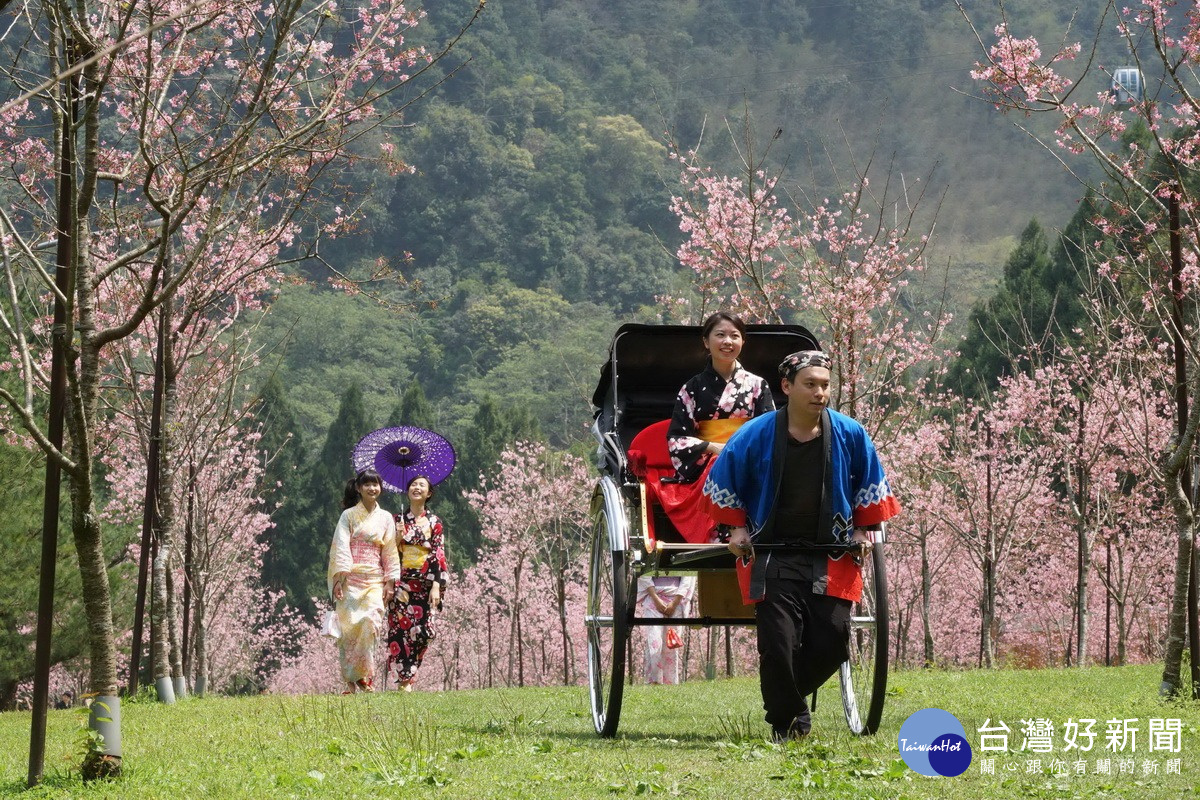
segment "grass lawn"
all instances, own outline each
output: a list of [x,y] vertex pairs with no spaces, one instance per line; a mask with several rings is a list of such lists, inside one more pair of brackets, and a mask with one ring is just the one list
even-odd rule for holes
[[[618,738],[602,741],[593,732],[583,687],[373,695],[188,699],[171,707],[143,701],[122,706],[124,777],[118,781],[84,786],[78,774],[84,717],[70,711],[51,711],[47,736],[46,779],[38,789],[26,790],[30,719],[28,712],[0,714],[0,796],[36,798],[341,798],[354,797],[583,799],[642,796],[713,798],[1131,798],[1148,799],[1200,796],[1200,704],[1166,703],[1155,697],[1161,669],[1154,665],[1106,669],[895,673],[881,733],[856,739],[845,728],[835,687],[823,689],[810,738],[782,746],[768,744],[755,679],[743,678],[662,687],[634,686],[627,690]],[[897,738],[902,723],[914,712],[931,706],[952,712],[963,724],[975,758],[962,776],[946,778],[924,777],[901,761]],[[1054,726],[1049,751],[1021,752],[1024,719],[1046,719]],[[1090,753],[1065,749],[1064,722],[1094,718],[1096,738]],[[1106,749],[1109,719],[1135,720],[1136,738],[1121,751]],[[980,752],[980,729],[989,721],[1009,726],[1008,749]],[[1160,746],[1151,751],[1150,719],[1179,720],[1180,734],[1157,737]]]

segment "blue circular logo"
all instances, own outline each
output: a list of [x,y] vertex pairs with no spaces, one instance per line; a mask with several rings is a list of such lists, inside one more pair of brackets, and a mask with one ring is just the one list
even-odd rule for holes
[[898,737],[899,751],[904,762],[913,770],[923,775],[951,777],[962,774],[971,764],[972,752],[964,727],[955,716],[941,709],[930,708],[920,710],[911,715],[902,725]]

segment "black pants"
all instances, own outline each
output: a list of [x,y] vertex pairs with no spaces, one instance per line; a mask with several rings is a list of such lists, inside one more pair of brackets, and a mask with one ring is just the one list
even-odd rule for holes
[[812,593],[811,571],[795,569],[784,563],[773,563],[768,566],[765,599],[756,605],[757,643],[760,660],[760,685],[767,722],[776,730],[786,730],[797,716],[806,717],[808,712],[806,698],[834,674],[847,658],[852,604],[849,600]]

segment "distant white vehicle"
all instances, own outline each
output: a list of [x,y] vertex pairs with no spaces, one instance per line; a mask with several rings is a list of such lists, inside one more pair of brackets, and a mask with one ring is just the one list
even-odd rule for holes
[[1135,67],[1124,67],[1114,70],[1111,91],[1111,95],[1115,104],[1121,106],[1138,104],[1144,101],[1144,82],[1140,70]]

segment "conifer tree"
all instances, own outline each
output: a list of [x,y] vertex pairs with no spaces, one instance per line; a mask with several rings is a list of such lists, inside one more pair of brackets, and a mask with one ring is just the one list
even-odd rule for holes
[[301,523],[295,533],[296,572],[293,584],[301,610],[312,619],[316,610],[310,598],[326,596],[325,577],[329,544],[340,513],[342,492],[346,480],[354,476],[351,458],[353,449],[359,440],[373,429],[374,425],[366,409],[361,386],[354,382],[346,390],[341,399],[338,413],[329,427],[323,447],[309,467]]
[[428,400],[419,382],[413,381],[408,386],[397,404],[392,411],[388,421],[388,426],[399,426],[408,425],[436,431],[436,425],[434,409],[432,405]]
[[1049,237],[1036,219],[1029,222],[1006,262],[1002,283],[994,296],[976,305],[970,315],[967,334],[947,382],[965,396],[978,397],[995,389],[1001,379],[1023,369],[1014,363],[1017,353],[1024,359],[1040,361],[1039,354],[1051,353],[1063,332],[1069,332],[1082,314],[1080,281],[1073,256],[1091,203],[1085,200],[1067,232],[1052,249]]
[[542,438],[536,421],[524,408],[513,411],[502,408],[493,397],[485,395],[481,400],[469,428],[460,443],[454,443],[459,462],[452,474],[438,489],[440,495],[439,514],[444,518],[447,532],[446,543],[450,560],[462,569],[475,562],[478,550],[483,541],[479,517],[467,502],[466,495],[479,490],[481,473],[491,472],[506,446],[517,440],[536,441]]
[[293,409],[286,396],[282,383],[276,375],[272,375],[261,392],[257,416],[262,425],[260,448],[267,460],[263,478],[262,495],[275,527],[267,535],[268,547],[263,560],[263,582],[269,588],[282,589],[290,605],[299,606],[308,601],[307,588],[295,584],[295,579],[309,564],[304,559],[311,555],[296,548],[304,539],[306,527],[304,515],[305,486],[307,482],[304,439]]
[[[42,486],[44,462],[39,453],[0,443],[0,506],[0,561],[6,566],[0,573],[0,711],[15,710],[18,684],[33,678],[34,662],[33,658],[34,624],[38,603],[40,554],[42,529]],[[72,559],[70,538],[60,534],[58,542],[58,563],[55,580],[55,624],[52,637],[51,663],[57,663],[86,653],[87,641],[79,610],[79,581]]]

